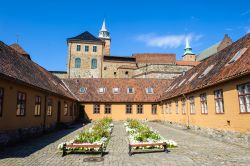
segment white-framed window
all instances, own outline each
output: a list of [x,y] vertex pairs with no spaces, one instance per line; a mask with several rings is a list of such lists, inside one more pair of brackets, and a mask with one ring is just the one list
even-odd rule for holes
[[39,96],[35,96],[35,108],[34,115],[36,116],[40,116],[41,114],[41,97]]
[[191,96],[190,98],[189,96],[190,106],[190,114],[195,114],[195,101],[193,96]]
[[178,107],[178,101],[179,100],[175,101],[176,109],[176,114],[180,113],[179,112]]
[[213,69],[214,65],[213,63],[212,65],[208,66],[204,71],[198,78],[203,78],[205,76]]
[[143,114],[143,104],[137,104],[137,114]]
[[154,92],[153,93],[153,88],[152,87],[148,87],[147,89],[146,87],[146,93],[149,94],[153,94]]
[[151,113],[153,114],[157,114],[157,104],[152,104],[151,107]]
[[0,88],[0,118],[2,115],[3,111],[3,107],[4,93],[4,89],[2,88]]
[[94,104],[93,111],[94,114],[99,114],[100,112],[100,104]]
[[79,58],[75,58],[75,68],[80,68],[81,66],[81,59]]
[[91,51],[96,52],[97,52],[97,46],[93,46],[93,50]]
[[128,95],[129,94],[133,94],[134,92],[134,88],[132,87],[128,87],[127,90]]
[[168,109],[168,104],[167,102],[165,106],[166,110],[166,114],[168,114],[169,110]]
[[240,49],[232,58],[227,64],[229,64],[233,63],[239,59],[246,51],[248,48],[245,47],[245,48]]
[[184,98],[181,99],[182,105],[182,114],[186,114],[186,99]]
[[79,89],[80,93],[86,93],[87,89],[86,87],[80,87],[80,91]]
[[105,104],[105,112],[103,113],[107,114],[111,114],[111,104]]
[[67,116],[68,114],[68,103],[66,102],[64,102],[64,116]]
[[126,104],[126,114],[132,114],[132,104]]
[[89,52],[89,46],[87,44],[85,47],[85,52]]
[[113,89],[113,93],[116,94],[120,93],[120,88],[116,87],[114,88]]
[[81,45],[78,44],[76,47],[76,51],[81,51]]
[[18,92],[17,95],[17,107],[16,111],[17,109],[16,115],[19,116],[25,116],[26,106],[26,93],[22,92]]
[[53,102],[51,98],[48,99],[47,108],[47,116],[52,116],[52,112]]
[[224,106],[223,97],[223,93],[222,89],[218,89],[220,90],[215,90],[214,93],[215,105],[216,113],[220,114],[224,113]]
[[98,89],[98,93],[102,94],[106,92],[106,88],[105,87],[101,87]]
[[161,105],[161,113],[164,114],[164,105]]
[[239,102],[240,108],[240,113],[250,113],[250,83],[245,84],[239,85],[237,89],[238,89]]
[[201,113],[204,114],[208,114],[207,100],[207,96],[206,93],[202,93],[204,94],[200,94],[201,109]]

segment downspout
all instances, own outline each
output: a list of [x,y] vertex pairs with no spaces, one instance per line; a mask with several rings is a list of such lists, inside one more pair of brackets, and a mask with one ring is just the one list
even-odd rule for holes
[[45,95],[44,109],[44,113],[43,126],[43,133],[45,133],[46,127],[46,117],[47,103],[47,95]]
[[186,103],[186,107],[187,111],[186,109],[187,121],[187,128],[190,129],[190,122],[189,117],[188,104],[188,100],[186,96],[184,95],[186,94],[182,94],[185,99]]
[[70,45],[69,50],[70,48],[69,53],[69,59],[68,66],[68,70],[69,74],[68,72],[68,78],[70,78],[70,74],[71,64],[70,66],[71,62],[71,51],[72,43],[70,43]]
[[104,57],[103,59],[104,55],[103,56],[104,48],[105,47],[104,44],[102,44],[103,48],[102,46],[101,60],[101,79],[103,76],[103,63]]

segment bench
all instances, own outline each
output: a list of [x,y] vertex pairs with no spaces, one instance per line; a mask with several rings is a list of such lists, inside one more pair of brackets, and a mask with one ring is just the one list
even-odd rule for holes
[[163,152],[169,153],[168,152],[170,151],[168,151],[166,142],[162,142],[164,143],[141,143],[133,144],[129,144],[129,154],[128,152],[129,156],[132,156],[133,152],[132,151],[132,147],[139,147],[154,146],[163,146]]
[[101,158],[104,154],[104,151],[103,144],[67,144],[69,145],[63,144],[63,150],[62,148],[63,154],[62,152],[62,157],[66,155],[67,153],[67,148],[77,149],[78,148],[99,148],[100,150],[95,152],[93,151],[88,151],[90,152],[86,151],[81,152],[84,153],[101,153]]

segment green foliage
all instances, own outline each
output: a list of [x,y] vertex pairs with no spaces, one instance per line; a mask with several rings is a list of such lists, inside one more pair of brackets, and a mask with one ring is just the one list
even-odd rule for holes
[[103,137],[108,138],[110,135],[110,130],[109,130],[112,119],[110,118],[104,118],[100,120],[95,122],[93,125],[93,127],[89,130],[82,131],[75,140],[76,143],[92,143],[101,140]]
[[130,119],[129,118],[128,123],[129,128],[133,129],[136,131],[132,131],[131,134],[135,134],[135,140],[142,142],[146,142],[148,139],[155,140],[159,140],[161,138],[160,135],[151,130],[149,127],[142,124],[139,121]]

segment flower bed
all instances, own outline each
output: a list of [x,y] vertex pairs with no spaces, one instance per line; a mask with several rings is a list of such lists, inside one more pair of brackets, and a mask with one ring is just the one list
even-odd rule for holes
[[157,149],[162,149],[166,152],[168,152],[167,148],[172,148],[177,147],[177,143],[172,140],[167,140],[162,137],[158,132],[152,129],[136,120],[126,120],[128,121],[124,123],[125,128],[129,135],[128,137],[129,139],[129,155],[132,155],[132,150],[138,150]]
[[101,153],[103,156],[103,153],[106,147],[111,134],[113,128],[112,119],[108,118],[103,119],[95,122],[92,127],[79,133],[73,140],[66,142],[64,142],[58,145],[58,149],[62,151],[63,152],[63,156],[67,154],[67,152],[75,153],[76,152],[88,153],[91,152],[95,153],[96,152]]

